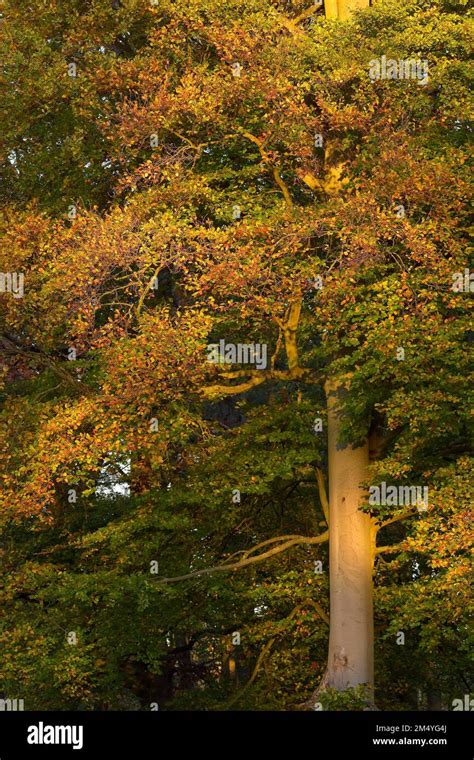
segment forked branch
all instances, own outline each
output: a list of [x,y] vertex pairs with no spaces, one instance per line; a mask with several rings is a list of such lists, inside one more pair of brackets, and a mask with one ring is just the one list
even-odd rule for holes
[[[255,666],[251,676],[247,682],[230,700],[227,704],[227,709],[237,702],[252,684],[255,680],[265,657],[271,649],[279,634],[276,634],[266,643],[260,652]],[[301,604],[297,605],[281,623],[283,626],[294,618],[298,612],[302,610],[307,606],[311,606],[328,626],[329,624],[329,619],[327,615],[317,603],[312,600],[306,600]]]
[[[296,293],[288,308],[284,320],[277,317],[273,318],[278,325],[280,331],[276,349],[271,359],[271,370],[223,370],[222,377],[226,379],[235,379],[241,377],[249,378],[243,382],[235,385],[227,385],[217,384],[203,387],[200,391],[201,395],[207,398],[212,398],[217,396],[232,395],[242,393],[264,383],[267,379],[286,380],[297,380],[302,379],[311,374],[311,368],[303,368],[299,366],[299,361],[297,343],[297,330],[301,314],[302,302],[301,293]],[[288,370],[276,370],[274,367],[277,356],[281,346],[281,338],[283,334]]]
[[296,17],[292,19],[282,16],[280,16],[280,21],[283,27],[287,29],[294,37],[303,37],[308,38],[308,35],[301,29],[298,26],[302,21],[310,17],[323,8],[323,3],[321,2],[312,5]]
[[[281,553],[294,546],[305,545],[312,545],[326,542],[329,538],[329,531],[326,531],[318,536],[312,537],[298,536],[289,538],[285,536],[280,537],[284,542],[256,556],[247,556],[237,562],[225,562],[221,564],[210,568],[206,568],[178,576],[160,579],[158,583],[162,584],[176,582],[214,573],[217,572],[226,572],[230,570],[234,571],[263,561]],[[249,555],[258,548],[258,546],[247,551]]]
[[404,520],[417,514],[419,510],[415,509],[410,509],[385,521],[376,524],[376,528],[377,532],[383,528],[391,524]]
[[287,186],[281,177],[277,169],[273,164],[270,158],[264,149],[262,141],[258,138],[247,131],[243,131],[243,135],[257,146],[263,162],[269,167],[272,172],[273,177],[276,183],[282,192],[286,203],[290,209],[293,205],[292,199]]

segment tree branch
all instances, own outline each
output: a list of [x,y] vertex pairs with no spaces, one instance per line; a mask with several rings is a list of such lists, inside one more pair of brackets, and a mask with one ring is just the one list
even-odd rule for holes
[[292,371],[276,370],[241,370],[233,372],[224,372],[223,378],[241,377],[246,376],[250,378],[246,382],[234,385],[225,385],[217,384],[201,388],[199,392],[204,398],[212,398],[218,396],[232,395],[242,393],[270,379],[285,380],[299,380],[310,374],[311,369],[296,367]]
[[319,495],[323,511],[327,525],[329,526],[329,502],[327,494],[323,472],[320,468],[316,468],[316,473]]
[[329,626],[330,622],[330,621],[329,617],[318,603],[310,599],[306,600],[302,606],[309,605],[313,607],[317,612],[323,621]]
[[266,376],[258,375],[254,374],[247,382],[238,384],[234,386],[224,386],[218,384],[201,388],[200,394],[206,398],[211,398],[222,395],[232,395],[245,392],[258,385],[262,384],[267,378]]
[[297,539],[301,537],[296,534],[292,534],[294,535],[289,535],[270,538],[262,542],[247,550],[243,550],[243,558],[246,558],[251,555],[255,553],[258,549],[262,548],[267,545],[283,540],[288,540]]
[[283,333],[285,344],[285,350],[287,357],[288,367],[290,372],[299,370],[299,364],[297,344],[297,330],[301,314],[302,302],[301,294],[297,293],[294,300],[291,302],[284,320],[276,318],[275,320]]
[[302,37],[308,38],[308,35],[302,30],[298,28],[298,24],[311,16],[323,8],[323,3],[321,2],[312,5],[306,10],[293,19],[289,19],[286,17],[280,15],[280,22],[292,35]]
[[400,550],[401,548],[401,544],[394,544],[396,545],[392,545],[382,546],[375,549],[375,556],[376,556],[383,553],[392,553]]
[[[160,584],[176,582],[214,573],[215,572],[225,572],[231,570],[237,570],[250,565],[261,562],[285,551],[293,546],[306,545],[312,545],[326,542],[329,538],[329,531],[326,531],[318,536],[310,537],[299,536],[286,540],[286,536],[281,537],[284,542],[282,544],[254,557],[247,557],[237,562],[231,563],[227,562],[213,567],[195,571],[179,576],[161,579],[157,581]],[[252,550],[248,550],[251,554],[258,546]]]
[[[268,641],[262,649],[259,655],[255,666],[251,676],[247,682],[227,703],[226,707],[228,709],[239,700],[252,684],[254,681],[258,673],[264,658],[271,648],[276,640],[276,635]],[[295,608],[294,612],[295,611],[299,608]]]
[[307,9],[301,13],[294,19],[293,18],[293,23],[297,24],[306,19],[310,17],[315,13],[323,9],[323,4],[322,0],[319,2],[312,5]]
[[275,350],[271,358],[271,370],[274,371],[275,369],[275,363],[281,348],[282,340],[283,336],[281,328],[279,328],[279,333],[276,345]]
[[[204,387],[200,391],[201,395],[208,398],[221,395],[232,395],[242,393],[261,384],[267,379],[290,380],[301,379],[312,372],[310,368],[300,368],[299,363],[297,340],[297,330],[301,314],[302,302],[301,292],[297,292],[290,303],[284,319],[273,317],[280,330],[275,352],[271,358],[271,370],[223,370],[223,377],[228,378],[249,377],[247,381],[234,386],[227,386],[218,384]],[[274,366],[281,343],[281,334],[283,334],[288,366],[288,370],[275,370]]]
[[242,555],[242,559],[246,558],[262,547],[279,541],[285,540],[289,540],[295,538],[299,538],[299,535],[295,534],[290,534],[288,535],[275,537],[266,540],[260,543],[249,549],[244,550],[240,550],[234,553],[228,557],[224,564],[231,561],[232,558]]
[[[227,704],[227,708],[228,708],[237,702],[252,684],[254,682],[262,664],[264,658],[270,650],[279,635],[275,634],[265,645],[262,649],[259,655],[254,669],[250,678],[240,691],[235,694]],[[307,600],[296,606],[289,614],[289,615],[280,622],[283,625],[293,619],[298,612],[306,606],[310,606],[314,608],[323,621],[329,625],[329,619],[325,612],[322,609],[319,604],[311,600]]]
[[0,341],[2,350],[5,354],[16,355],[21,355],[35,361],[43,361],[54,373],[67,382],[68,385],[85,394],[87,393],[87,388],[79,383],[76,377],[72,375],[60,364],[59,360],[55,360],[52,356],[41,349],[31,346],[27,347],[6,335],[0,335]]
[[161,263],[155,270],[152,276],[143,290],[137,305],[136,312],[136,316],[139,317],[147,294],[153,286],[155,278],[157,277],[162,267]]
[[376,525],[377,533],[381,529],[387,526],[396,522],[401,521],[417,514],[418,510],[416,509],[412,509],[404,512],[397,516],[391,518],[383,522]]
[[264,149],[262,141],[260,140],[249,132],[243,130],[242,134],[257,146],[263,162],[272,170],[273,177],[276,183],[282,192],[286,203],[291,208],[293,204],[288,188],[284,181],[282,179],[277,169],[273,165],[268,155]]

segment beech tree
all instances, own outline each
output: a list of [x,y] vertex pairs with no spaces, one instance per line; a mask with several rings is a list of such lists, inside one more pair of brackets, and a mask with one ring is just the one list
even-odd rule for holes
[[2,597],[0,692],[26,700],[28,708],[148,708],[152,705],[256,709],[451,707],[468,690],[469,532],[469,293],[473,290],[467,252],[469,181],[468,65],[469,19],[465,4],[440,0],[328,0],[324,3],[202,0],[40,3],[34,13],[12,0],[2,10],[2,101],[0,350],[2,354],[0,433]]

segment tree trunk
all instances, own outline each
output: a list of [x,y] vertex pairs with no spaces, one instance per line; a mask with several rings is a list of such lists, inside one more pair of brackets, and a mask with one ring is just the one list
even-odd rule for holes
[[341,422],[335,408],[342,391],[341,382],[330,380],[325,386],[328,409],[329,499],[330,563],[330,630],[328,664],[325,685],[340,690],[366,683],[373,689],[373,530],[370,517],[359,510],[359,505],[367,497],[360,483],[367,479],[369,459],[368,441],[356,448],[349,446],[341,447],[338,442]]
[[325,0],[325,14],[326,18],[335,19],[346,20],[353,11],[369,7],[369,0]]
[[[366,683],[373,691],[373,579],[374,535],[370,518],[358,509],[365,496],[360,484],[368,478],[369,450],[368,440],[356,448],[339,446],[340,419],[335,409],[343,384],[334,379],[325,384],[328,414],[329,499],[330,609],[330,631],[327,669],[318,688],[306,706],[312,706],[324,689],[329,687],[341,690]],[[354,11],[369,7],[371,0],[324,0],[325,18],[347,20]],[[334,172],[336,184],[340,181],[336,165]]]

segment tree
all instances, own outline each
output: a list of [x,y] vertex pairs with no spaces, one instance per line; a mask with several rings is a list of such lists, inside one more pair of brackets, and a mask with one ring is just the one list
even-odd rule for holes
[[[18,2],[5,4],[2,78],[13,85],[1,104],[8,116],[3,148],[2,273],[26,273],[23,298],[4,277],[0,340],[4,365],[1,404],[2,551],[6,573],[1,638],[6,653],[0,689],[13,698],[16,683],[43,706],[104,707],[156,703],[232,706],[361,706],[373,700],[375,594],[376,704],[385,707],[416,702],[418,690],[447,704],[459,691],[466,649],[466,592],[468,537],[468,264],[465,253],[468,205],[467,18],[460,3],[391,0],[370,8],[365,1],[302,6],[298,3],[196,1],[155,4],[74,2],[25,20]],[[245,630],[243,646],[228,637]],[[25,74],[25,54],[34,48]]]

